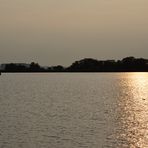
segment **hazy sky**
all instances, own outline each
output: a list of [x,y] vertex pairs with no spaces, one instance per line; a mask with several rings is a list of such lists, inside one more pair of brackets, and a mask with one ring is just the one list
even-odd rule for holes
[[60,64],[65,65],[69,65],[74,61],[86,57],[90,57],[100,59],[113,59],[111,58],[119,59],[128,56],[144,57],[148,59],[148,0],[0,0],[0,63],[13,62],[29,62],[33,61],[38,62],[42,65],[55,65]]

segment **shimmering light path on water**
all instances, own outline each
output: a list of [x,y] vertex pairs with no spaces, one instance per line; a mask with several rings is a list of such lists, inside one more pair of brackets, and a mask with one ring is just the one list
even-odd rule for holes
[[99,73],[91,74],[93,73],[59,74],[2,74],[0,77],[0,147],[5,148],[53,148],[133,148],[148,148],[148,73]]

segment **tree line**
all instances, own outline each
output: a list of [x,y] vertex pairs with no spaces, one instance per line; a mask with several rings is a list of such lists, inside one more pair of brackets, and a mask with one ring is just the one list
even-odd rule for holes
[[86,58],[78,61],[76,61],[73,63],[68,67],[64,67],[60,65],[55,66],[47,67],[46,68],[41,66],[37,63],[33,62],[29,64],[23,65],[25,64],[19,64],[13,63],[5,64],[5,66],[3,70],[0,71],[3,72],[148,72],[148,59],[131,57],[127,57],[120,60],[99,60],[90,58]]

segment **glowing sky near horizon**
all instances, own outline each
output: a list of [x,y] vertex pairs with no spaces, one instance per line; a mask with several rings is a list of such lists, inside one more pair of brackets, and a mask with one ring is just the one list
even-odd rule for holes
[[131,56],[148,58],[148,1],[146,0],[72,0],[12,0],[0,0],[0,63],[13,62],[25,62],[27,63],[33,61],[38,62],[42,65],[55,65],[60,64],[65,65],[69,65],[74,61],[86,57],[101,59],[120,59],[127,56]]

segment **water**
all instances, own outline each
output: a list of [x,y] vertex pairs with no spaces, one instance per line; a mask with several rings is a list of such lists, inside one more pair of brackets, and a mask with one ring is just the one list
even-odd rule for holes
[[0,77],[0,148],[148,148],[148,73],[94,73],[96,74],[89,73],[53,74],[2,74]]

